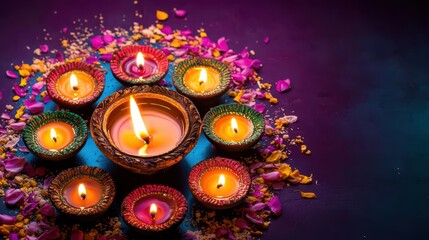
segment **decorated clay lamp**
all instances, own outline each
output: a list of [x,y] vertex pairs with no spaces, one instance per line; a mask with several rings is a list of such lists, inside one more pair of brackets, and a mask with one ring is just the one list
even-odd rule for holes
[[188,181],[192,193],[196,199],[206,207],[214,209],[227,209],[235,206],[241,202],[246,196],[249,190],[251,182],[250,176],[246,168],[239,162],[231,159],[217,157],[215,158],[207,159],[195,165],[191,170]]
[[49,73],[46,80],[47,91],[54,102],[63,107],[73,109],[81,108],[92,104],[100,97],[104,89],[105,83],[104,73],[100,70],[84,62],[72,62],[59,66]]
[[126,196],[122,203],[121,212],[126,223],[139,232],[147,234],[152,234],[161,233],[175,230],[183,220],[186,214],[188,206],[186,199],[179,191],[169,187],[161,185],[144,185],[136,189]]
[[53,112],[46,112],[32,118],[27,124],[23,131],[23,141],[31,153],[43,159],[50,160],[61,160],[69,158],[75,155],[84,145],[87,139],[88,131],[86,124],[80,116],[72,112],[60,111],[55,111]]
[[110,63],[112,72],[118,81],[126,85],[143,85],[141,84],[151,85],[157,83],[164,77],[168,70],[168,63],[167,56],[162,51],[149,46],[127,46],[118,51],[113,57]]
[[134,172],[145,174],[153,174],[178,162],[195,146],[201,132],[202,124],[198,111],[192,102],[188,98],[166,88],[157,86],[135,86],[117,92],[108,97],[98,105],[92,116],[90,125],[91,133],[96,144],[105,155],[114,162]]
[[85,166],[80,166],[75,168],[69,169],[62,172],[54,178],[49,188],[49,196],[54,206],[61,212],[66,215],[83,220],[92,220],[106,212],[112,203],[115,195],[115,186],[113,181],[109,174],[100,168]]
[[255,145],[261,137],[264,131],[264,120],[262,115],[252,108],[244,105],[236,104],[223,104],[225,105],[220,105],[213,108],[206,114],[203,120],[203,129],[205,134],[211,143],[220,149],[233,152],[243,151]]
[[194,100],[199,100],[202,104],[211,102],[222,96],[228,89],[231,78],[231,74],[229,68],[223,63],[213,59],[201,58],[194,58],[180,62],[175,69],[173,76],[173,83],[178,92]]

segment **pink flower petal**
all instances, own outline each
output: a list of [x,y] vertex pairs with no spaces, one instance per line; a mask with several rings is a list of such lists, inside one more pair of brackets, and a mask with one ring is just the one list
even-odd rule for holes
[[247,78],[243,75],[239,73],[235,73],[231,75],[233,82],[237,85],[244,85]]
[[27,153],[29,152],[28,148],[25,146],[19,146],[19,148],[18,148],[20,152]]
[[54,208],[50,205],[49,204],[45,204],[44,206],[39,209],[39,212],[43,215],[45,216],[50,217],[54,216],[55,212]]
[[12,216],[3,214],[0,214],[0,225],[4,225],[2,224],[9,225],[14,225],[16,222],[16,216]]
[[46,172],[46,168],[44,167],[37,167],[36,170],[36,175],[40,177],[41,177],[45,176]]
[[231,55],[231,56],[223,58],[222,61],[223,62],[231,63],[232,62],[238,59],[238,55]]
[[274,172],[265,173],[260,175],[264,180],[269,181],[275,181],[280,180],[280,173],[277,171],[272,171]]
[[50,50],[49,49],[48,45],[40,45],[39,47],[42,53],[46,53]]
[[38,240],[51,240],[60,238],[60,232],[58,226],[53,226],[45,232],[40,236],[39,236]]
[[274,195],[268,202],[268,206],[273,213],[278,216],[279,215],[282,213],[282,206],[280,200],[278,196]]
[[209,48],[214,46],[214,43],[207,37],[203,37],[201,40],[201,45],[205,47]]
[[19,240],[18,234],[14,232],[13,232],[9,234],[9,240]]
[[266,205],[265,203],[257,203],[253,205],[252,205],[251,209],[253,212],[262,210],[263,209],[267,206]]
[[[2,113],[0,118],[7,120],[10,120],[11,118],[10,114],[8,113]],[[0,99],[1,101],[1,97]]]
[[38,205],[37,203],[30,203],[28,204],[23,208],[21,212],[23,216],[27,216],[28,215],[34,211]]
[[186,15],[186,10],[180,9],[176,9],[175,11],[175,15],[180,18],[185,17]]
[[257,170],[255,169],[257,169],[263,166],[263,163],[262,162],[258,162],[253,164],[250,166],[250,172],[253,173]]
[[44,104],[41,102],[33,101],[29,100],[25,100],[24,103],[26,107],[30,112],[30,113],[35,114],[43,112],[44,108]]
[[81,230],[76,229],[71,232],[70,240],[83,240],[84,238],[84,232]]
[[34,95],[38,95],[43,87],[44,87],[45,83],[42,81],[38,82],[36,82],[36,83],[32,85],[32,94]]
[[257,225],[261,225],[259,226],[263,225],[263,219],[258,216],[255,214],[248,213],[244,215],[246,216],[245,217],[251,222]]
[[262,113],[263,113],[265,109],[265,105],[263,104],[255,104],[253,107],[257,112]]
[[37,237],[30,236],[26,236],[25,240],[37,240]]
[[243,229],[249,229],[249,225],[245,219],[241,218],[240,218],[236,220],[235,225],[240,228]]
[[5,203],[9,205],[15,205],[15,204],[24,200],[25,194],[22,190],[18,189],[10,189],[6,191],[4,199]]
[[15,131],[20,131],[24,129],[26,125],[26,123],[24,122],[18,122],[10,124],[10,127]]
[[64,61],[64,56],[62,52],[58,51],[55,53],[57,61],[62,62]]
[[26,91],[27,93],[28,88],[20,88],[18,83],[14,83],[13,87],[15,94],[21,97],[27,96],[26,95]]
[[28,175],[31,177],[37,176],[36,175],[36,170],[32,164],[28,163],[26,164],[25,165],[23,171]]
[[221,51],[225,52],[229,50],[229,48],[227,44],[227,41],[225,37],[220,37],[222,38],[219,38],[217,42],[218,46],[218,47]]
[[250,77],[254,75],[255,70],[251,68],[246,68],[240,73],[243,75],[247,77]]
[[42,230],[39,225],[35,222],[34,221],[32,222],[28,225],[27,232],[30,234],[34,234],[38,233]]
[[91,45],[94,50],[98,50],[100,48],[104,45],[104,42],[101,36],[96,36],[90,39],[90,41]]
[[107,34],[103,36],[103,42],[107,45],[115,40],[114,36],[110,35],[111,34]]
[[67,33],[68,32],[68,28],[66,27],[65,26],[62,30],[63,33]]
[[100,60],[107,62],[110,62],[111,58],[112,60],[113,54],[111,53],[105,53],[107,54],[103,54],[100,56]]
[[90,56],[86,58],[86,62],[90,64],[94,64],[93,63],[98,61],[98,58],[95,56]]
[[281,182],[276,182],[272,184],[273,189],[276,190],[282,190],[285,186],[286,185],[284,181],[279,181]]
[[277,81],[276,86],[276,90],[279,92],[284,92],[289,89],[291,88],[291,84],[290,79],[284,79],[286,80],[281,80]]
[[188,29],[184,29],[186,30],[183,30],[180,32],[182,36],[188,36],[192,34],[192,31]]
[[269,37],[265,37],[264,40],[263,40],[265,44],[268,44],[270,40]]
[[47,190],[49,187],[53,179],[51,176],[47,178],[44,180],[43,187],[43,189]]
[[10,70],[7,70],[6,73],[7,77],[11,78],[12,79],[17,79],[18,77],[18,75],[14,72]]
[[17,173],[21,171],[23,169],[26,162],[25,158],[15,156],[15,157],[5,159],[4,162],[5,162],[4,166],[6,170],[7,171],[13,173]]
[[172,28],[170,26],[164,25],[162,29],[161,28],[161,32],[167,35],[171,35],[173,32]]

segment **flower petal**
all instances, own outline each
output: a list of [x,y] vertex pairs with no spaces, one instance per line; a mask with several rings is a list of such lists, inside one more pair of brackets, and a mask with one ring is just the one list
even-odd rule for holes
[[26,95],[26,91],[27,93],[28,88],[20,88],[18,83],[14,83],[13,88],[13,89],[16,94],[17,95],[21,97],[27,96]]
[[84,232],[82,230],[76,229],[72,231],[70,236],[70,240],[83,240],[84,238]]
[[282,213],[282,206],[280,200],[278,196],[274,195],[268,202],[268,206],[273,213],[278,216]]
[[42,230],[38,224],[36,223],[38,222],[33,222],[35,221],[31,222],[28,226],[27,231],[29,234],[34,234],[38,233]]
[[171,35],[173,32],[172,28],[169,26],[165,25],[161,30],[161,32],[167,35]]
[[15,204],[24,200],[25,194],[22,190],[18,189],[10,189],[6,191],[4,199],[5,203],[9,205],[15,205]]
[[51,176],[47,178],[44,180],[43,187],[43,189],[47,190],[49,187],[53,179]]
[[276,90],[279,92],[284,92],[289,89],[291,88],[291,84],[290,79],[284,79],[286,80],[281,80],[277,81],[276,86]]
[[39,236],[38,240],[49,240],[56,239],[60,238],[60,232],[58,226],[53,226],[45,232],[40,236]]
[[240,218],[236,220],[235,225],[236,226],[242,229],[249,229],[249,225],[245,219],[241,218]]
[[90,56],[88,57],[87,57],[85,61],[90,64],[94,64],[93,63],[98,61],[98,58],[95,56]]
[[263,104],[255,104],[253,107],[254,109],[260,113],[263,113],[265,109],[265,105]]
[[253,205],[252,204],[251,211],[256,212],[254,211],[259,211],[265,208],[266,206],[266,204],[264,203],[257,203]]
[[3,214],[0,214],[0,225],[4,225],[2,224],[8,225],[12,225],[16,223],[16,216],[12,216]]
[[[302,198],[313,199],[317,198],[316,197],[316,194],[312,192],[305,192],[299,191]],[[297,189],[296,191],[298,191]]]
[[167,13],[163,11],[157,10],[156,13],[156,17],[159,21],[163,21],[168,19],[168,13]]
[[26,205],[25,206],[22,210],[21,212],[23,216],[27,216],[28,215],[34,211],[38,205],[37,203],[30,203]]
[[57,61],[62,62],[64,61],[64,56],[62,52],[58,51],[55,53],[55,54]]
[[269,37],[265,37],[264,40],[263,40],[265,44],[268,44],[270,40]]
[[14,157],[5,159],[4,162],[5,162],[4,166],[6,170],[7,171],[13,173],[17,173],[21,171],[23,169],[26,162],[25,158],[17,157],[16,156]]
[[90,39],[90,41],[91,45],[94,50],[97,50],[103,46],[104,44],[103,38],[100,36],[96,36]]
[[51,205],[47,204],[44,205],[44,206],[39,209],[39,212],[43,215],[49,217],[51,217],[55,215],[55,211],[53,207]]
[[180,18],[183,17],[187,16],[186,15],[186,10],[180,9],[175,9],[174,12],[175,10],[175,15]]
[[245,214],[246,219],[247,219],[251,222],[257,225],[263,225],[263,219],[258,216],[255,214],[254,214],[249,213]]
[[36,175],[40,177],[41,177],[45,176],[46,172],[46,168],[44,167],[37,167],[36,170]]
[[109,34],[105,34],[103,37],[103,42],[107,45],[115,40],[114,36],[113,36]]
[[18,122],[10,124],[10,127],[15,131],[20,131],[24,129],[26,125],[26,123],[24,122]]
[[32,164],[28,163],[26,163],[23,170],[25,173],[31,177],[37,176],[36,175],[36,171]]
[[41,102],[33,101],[29,100],[25,100],[24,103],[27,109],[33,114],[37,114],[43,112],[44,108],[44,104]]
[[7,77],[11,78],[12,79],[17,79],[18,77],[18,75],[14,72],[10,70],[7,70],[6,73]]
[[217,42],[218,46],[218,47],[221,51],[225,52],[229,50],[229,48],[227,44],[227,41],[225,37],[220,37],[222,38],[219,38]]
[[45,84],[43,81],[39,81],[41,82],[36,82],[36,83],[32,85],[32,94],[34,95],[38,95]]
[[280,173],[277,171],[272,171],[274,172],[265,173],[260,175],[264,180],[269,181],[275,181],[280,180]]
[[18,234],[14,232],[12,233],[10,233],[9,236],[9,240],[19,240]]
[[50,50],[49,49],[48,45],[40,45],[39,47],[42,53],[46,53]]

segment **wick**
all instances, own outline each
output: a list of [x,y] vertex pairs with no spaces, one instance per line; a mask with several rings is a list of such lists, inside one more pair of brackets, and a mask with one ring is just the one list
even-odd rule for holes
[[87,194],[83,193],[80,195],[82,200],[85,200],[86,199],[86,195]]
[[145,136],[143,138],[142,136],[142,140],[146,143],[144,144],[147,145],[150,143],[150,139],[149,136]]
[[154,222],[155,221],[156,213],[154,212],[149,214],[151,214],[152,221]]
[[236,128],[234,128],[233,131],[237,134],[238,133],[238,129]]
[[205,82],[201,80],[199,82],[199,86],[203,86],[201,85]]
[[57,138],[56,137],[52,137],[52,140],[55,142],[57,142]]
[[73,90],[76,91],[80,90],[79,89],[78,86],[73,86]]
[[222,186],[223,188],[223,184],[219,183],[218,185],[217,183],[217,189],[221,188]]

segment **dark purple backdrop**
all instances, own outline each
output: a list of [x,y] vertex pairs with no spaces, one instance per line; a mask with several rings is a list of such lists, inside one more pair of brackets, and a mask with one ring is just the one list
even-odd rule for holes
[[[284,209],[282,216],[273,222],[263,239],[429,239],[429,234],[426,229],[429,219],[429,189],[427,185],[429,162],[429,75],[427,70],[429,50],[428,18],[424,7],[411,3],[377,2],[317,1],[229,1],[225,0],[209,1],[184,0],[180,1],[167,0],[145,1],[140,0],[138,7],[144,16],[142,23],[146,26],[154,22],[154,12],[158,9],[170,11],[175,7],[187,9],[188,15],[187,20],[170,19],[167,23],[173,27],[205,28],[212,39],[224,36],[231,39],[229,46],[238,51],[247,46],[255,51],[264,64],[262,75],[269,83],[286,77],[292,80],[293,90],[284,95],[275,94],[287,112],[294,112],[299,118],[297,133],[304,135],[307,143],[313,152],[311,157],[295,155],[290,163],[305,173],[313,173],[319,185],[300,186],[286,189],[280,193]],[[0,39],[0,72],[4,72],[11,63],[18,63],[22,60],[29,61],[33,54],[24,47],[29,46],[33,49],[43,42],[53,46],[59,42],[41,40],[42,29],[46,28],[56,41],[61,29],[79,18],[94,21],[94,15],[102,13],[107,28],[120,25],[127,26],[134,20],[135,5],[131,1],[97,1],[79,0],[69,1],[47,0],[42,3],[38,1],[9,1],[0,8],[0,24],[2,31]],[[300,200],[295,189],[317,192],[318,200]],[[0,86],[4,93],[10,89],[12,82],[3,75]],[[5,93],[1,109],[11,98]],[[262,41],[265,36],[271,37],[267,46]],[[125,13],[127,22],[121,22]]]

